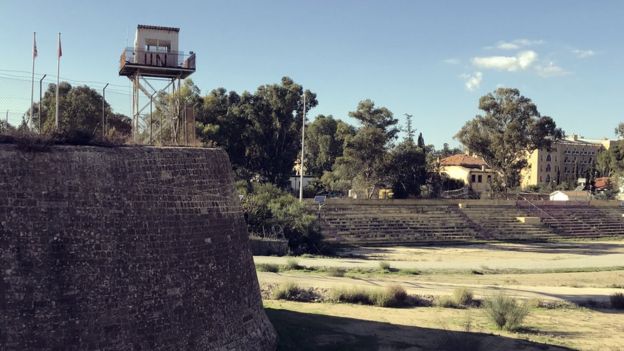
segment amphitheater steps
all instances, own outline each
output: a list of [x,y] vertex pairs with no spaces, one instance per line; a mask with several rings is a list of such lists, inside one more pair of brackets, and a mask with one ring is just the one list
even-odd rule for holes
[[322,227],[325,237],[339,242],[365,244],[404,244],[421,242],[460,241],[473,240],[476,236],[476,231],[468,225],[464,219],[459,216],[447,206],[413,206],[356,205],[358,206],[344,205],[340,206],[324,206],[322,213]]
[[596,238],[603,237],[620,236],[624,235],[624,219],[621,215],[622,211],[615,208],[600,208],[589,205],[574,205],[576,206],[553,204],[551,203],[538,206],[525,207],[526,211],[542,218],[542,222],[550,227],[562,237],[577,238]]
[[471,220],[476,223],[484,229],[480,234],[482,238],[486,239],[501,240],[517,240],[544,241],[554,239],[558,236],[546,226],[542,225],[536,225],[519,222],[516,217],[527,216],[527,213],[518,209],[514,206],[489,206],[472,206],[460,210]]

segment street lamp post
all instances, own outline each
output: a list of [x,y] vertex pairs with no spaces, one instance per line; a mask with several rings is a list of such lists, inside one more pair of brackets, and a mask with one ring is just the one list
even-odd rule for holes
[[103,90],[102,107],[102,138],[105,138],[106,136],[106,128],[105,109],[105,105],[106,101],[105,94],[106,88],[108,87],[109,83],[108,83],[104,86]]
[[40,88],[39,105],[39,112],[38,110],[39,117],[39,122],[38,120],[39,127],[38,125],[39,130],[39,134],[42,134],[42,83],[45,78],[46,78],[47,74],[44,74],[42,78],[40,79],[39,83]]
[[303,95],[303,113],[302,130],[301,151],[300,174],[300,182],[299,197],[299,201],[302,202],[303,200],[303,191],[304,169],[304,163],[305,141],[305,132],[306,110],[306,96],[304,90]]

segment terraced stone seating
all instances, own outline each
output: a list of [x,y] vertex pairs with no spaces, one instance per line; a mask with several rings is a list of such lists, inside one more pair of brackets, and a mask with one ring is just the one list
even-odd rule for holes
[[561,204],[544,202],[535,204],[519,203],[518,206],[525,209],[529,213],[542,218],[542,222],[552,228],[559,235],[565,237],[593,238],[617,236],[624,236],[624,219],[621,215],[623,210],[615,207],[600,207],[592,206],[586,203],[573,203]]
[[478,237],[483,239],[502,240],[517,240],[546,241],[555,238],[556,234],[548,227],[542,224],[532,224],[520,222],[516,217],[524,217],[528,215],[527,212],[513,205],[472,205],[461,209],[469,219],[481,227]]
[[323,233],[326,239],[343,243],[374,244],[392,244],[445,241],[462,241],[474,239],[477,233],[470,223],[449,205],[397,205],[375,204],[337,204],[335,205],[326,205],[322,211],[321,220]]

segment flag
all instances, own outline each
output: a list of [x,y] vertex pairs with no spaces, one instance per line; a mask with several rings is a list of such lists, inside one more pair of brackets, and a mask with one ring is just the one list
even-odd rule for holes
[[59,34],[58,47],[58,56],[59,58],[62,56],[62,52],[61,41],[60,36]]
[[37,47],[36,42],[36,36],[34,36],[33,39],[33,59],[37,57],[38,55]]

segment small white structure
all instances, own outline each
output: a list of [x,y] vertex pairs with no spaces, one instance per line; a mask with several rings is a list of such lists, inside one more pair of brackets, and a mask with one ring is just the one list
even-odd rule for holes
[[[299,187],[301,180],[300,181],[300,176],[291,176],[289,180],[290,180],[290,188],[295,192],[299,192]],[[312,176],[305,176],[304,174],[303,179],[303,184],[304,188],[309,185],[312,181],[316,180],[319,178]]]
[[556,191],[550,194],[550,201],[590,201],[590,193],[585,191]]

